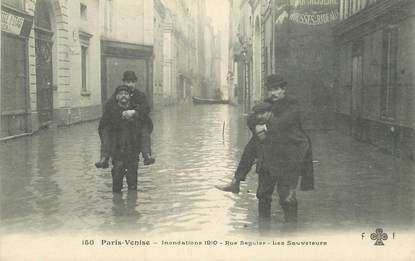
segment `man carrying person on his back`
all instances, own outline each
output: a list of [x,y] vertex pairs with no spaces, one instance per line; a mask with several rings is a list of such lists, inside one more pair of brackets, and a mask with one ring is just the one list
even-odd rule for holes
[[259,129],[255,126],[258,126],[258,120],[251,116],[248,119],[248,125],[251,130],[255,130],[254,134],[246,146],[235,174],[232,182],[224,186],[218,187],[221,190],[235,193],[239,193],[240,181],[244,181],[256,159],[261,164],[257,164],[257,171],[259,175],[257,192],[259,217],[263,219],[269,219],[271,215],[271,204],[273,191],[276,184],[280,200],[280,204],[284,212],[284,217],[286,222],[297,222],[297,209],[296,188],[301,175],[301,190],[312,190],[314,187],[314,179],[313,172],[311,142],[309,138],[302,128],[299,104],[295,99],[285,96],[287,82],[281,77],[277,75],[269,75],[266,80],[266,86],[268,90],[268,97],[266,101],[270,103],[272,112],[266,123],[265,138],[261,142],[262,146],[261,153],[257,150],[258,137]]
[[[125,119],[129,119],[136,117],[141,123],[139,128],[136,133],[140,142],[139,143],[140,147],[136,156],[141,152],[144,159],[144,165],[151,165],[156,161],[151,155],[151,137],[150,135],[153,129],[153,123],[150,117],[149,118],[150,107],[147,101],[145,94],[136,88],[137,77],[133,71],[124,71],[122,82],[130,89],[130,109],[123,111],[122,116]],[[99,134],[101,141],[101,160],[94,164],[98,168],[108,168],[109,154],[109,150],[111,146],[106,129],[102,125],[100,120],[99,129]],[[117,103],[115,92],[105,104],[104,111],[109,107],[115,106],[113,105]]]

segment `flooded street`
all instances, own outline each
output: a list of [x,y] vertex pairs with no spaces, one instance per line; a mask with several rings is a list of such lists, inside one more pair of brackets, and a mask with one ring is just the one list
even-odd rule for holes
[[[144,166],[139,163],[138,192],[127,192],[125,184],[121,195],[111,193],[111,169],[96,169],[94,163],[99,157],[99,142],[96,121],[70,127],[42,131],[35,135],[0,143],[1,203],[2,232],[79,231],[134,231],[140,234],[157,235],[181,232],[210,233],[218,235],[258,234],[256,189],[257,175],[252,170],[239,195],[219,191],[213,186],[228,181],[232,176],[243,148],[250,135],[240,109],[225,105],[198,106],[182,105],[168,108],[153,114],[155,129],[152,136],[156,165]],[[360,143],[335,131],[323,132],[310,131],[315,161],[316,190],[311,192],[298,192],[299,206],[299,230],[346,230],[352,228],[374,229],[375,226],[413,228],[414,220],[414,176],[411,164],[392,157],[367,144]],[[283,231],[282,212],[275,198],[273,202],[273,231]]]

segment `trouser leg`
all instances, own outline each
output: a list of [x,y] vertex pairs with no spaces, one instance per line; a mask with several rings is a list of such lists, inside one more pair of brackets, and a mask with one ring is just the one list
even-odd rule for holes
[[98,130],[101,144],[100,149],[100,160],[94,164],[98,168],[108,168],[109,164],[108,163],[110,155],[111,146],[111,142],[110,131],[108,127],[100,127]]
[[140,132],[141,147],[141,151],[143,155],[150,155],[152,154],[151,149],[151,139],[150,130],[147,125],[143,125]]
[[127,168],[127,173],[126,171],[128,189],[131,190],[136,190],[137,188],[137,180],[138,162],[133,160],[132,160],[128,163]]
[[[279,196],[279,202],[282,208],[283,209],[285,222],[290,223],[295,223],[297,222],[298,210],[298,203],[294,193],[290,195],[290,190],[293,187],[288,184],[284,184],[282,181],[281,183],[278,183],[277,188]],[[289,201],[288,197],[290,197]]]
[[269,171],[264,171],[259,174],[258,180],[258,184],[257,193],[256,195],[259,201],[258,204],[258,214],[260,218],[270,218],[271,214],[271,208],[272,196],[276,182],[276,177],[270,175]]
[[110,137],[109,128],[108,127],[104,127],[104,128],[99,129],[99,133],[101,145],[101,151],[100,149],[102,159],[104,157],[109,158],[110,153],[111,141]]
[[243,152],[236,171],[234,176],[236,180],[244,181],[246,178],[254,163],[256,156],[256,140],[253,136],[251,138],[244,148]]
[[113,160],[113,167],[111,171],[113,183],[113,187],[112,188],[113,192],[120,192],[122,188],[123,184],[123,178],[125,174],[125,167],[123,162],[118,160]]

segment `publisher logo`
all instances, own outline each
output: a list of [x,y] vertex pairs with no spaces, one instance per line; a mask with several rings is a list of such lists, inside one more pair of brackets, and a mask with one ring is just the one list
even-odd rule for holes
[[[394,232],[389,232],[389,235],[388,234],[388,233],[384,232],[383,228],[378,228],[374,231],[376,232],[369,233],[363,232],[361,234],[361,239],[364,240],[371,238],[370,239],[374,241],[375,241],[374,244],[376,246],[383,246],[386,244],[383,242],[389,239],[390,240],[395,240],[396,233]],[[370,237],[366,236],[369,235],[370,235]]]
[[388,237],[387,233],[384,233],[382,228],[377,228],[375,232],[370,235],[370,238],[375,241],[375,243],[374,245],[378,246],[382,246],[384,245],[383,241],[385,241],[389,238]]

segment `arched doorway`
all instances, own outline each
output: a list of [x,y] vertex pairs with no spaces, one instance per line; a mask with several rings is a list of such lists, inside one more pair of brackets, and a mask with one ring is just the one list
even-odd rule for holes
[[39,126],[42,127],[46,126],[52,122],[53,116],[53,74],[52,57],[53,35],[49,5],[47,0],[37,0],[36,2],[34,23],[35,35],[36,70],[36,80],[37,102],[37,108],[39,120]]

